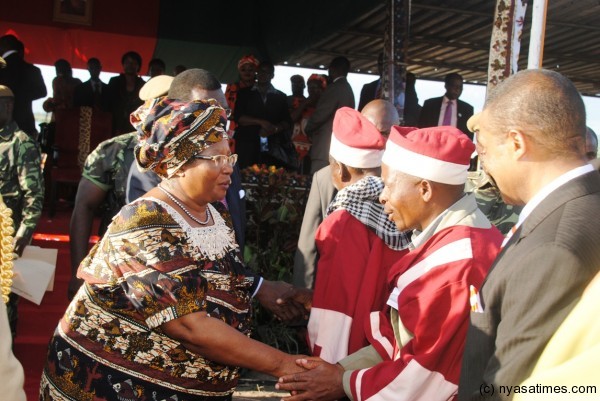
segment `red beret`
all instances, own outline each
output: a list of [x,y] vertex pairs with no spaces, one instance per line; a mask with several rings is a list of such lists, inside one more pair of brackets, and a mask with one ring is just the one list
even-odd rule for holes
[[454,185],[460,185],[466,182],[471,156],[475,150],[475,146],[471,140],[457,128],[449,126],[441,126],[412,130],[407,133],[405,127],[393,127],[391,131],[383,158],[383,162],[391,168],[416,177],[428,179],[436,182]]
[[330,148],[330,155],[335,159],[349,166],[359,168],[372,168],[381,166],[381,160],[385,146],[385,139],[372,123],[354,109],[347,107],[342,107],[336,111],[333,123],[333,129]]

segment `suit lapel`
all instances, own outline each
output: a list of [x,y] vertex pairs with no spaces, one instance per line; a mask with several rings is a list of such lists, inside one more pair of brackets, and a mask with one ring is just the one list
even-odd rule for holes
[[488,278],[497,265],[501,262],[506,252],[526,237],[545,219],[554,211],[566,203],[579,197],[593,193],[600,192],[600,176],[596,170],[576,178],[568,182],[553,192],[537,206],[520,227],[515,232],[503,248],[496,258],[482,284],[484,286]]
[[566,203],[574,199],[596,192],[600,192],[600,176],[596,170],[576,178],[568,182],[553,192],[536,207],[523,223],[523,229],[519,239],[526,238],[547,216]]
[[492,272],[502,259],[503,259],[504,255],[514,244],[519,242],[521,238],[522,226],[516,230],[508,241],[501,250],[494,261],[482,283],[481,287],[482,289],[487,280],[490,276]]

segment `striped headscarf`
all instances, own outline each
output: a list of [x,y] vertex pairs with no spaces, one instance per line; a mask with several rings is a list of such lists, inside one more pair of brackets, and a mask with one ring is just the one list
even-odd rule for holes
[[138,164],[142,171],[152,170],[162,178],[169,178],[193,156],[203,151],[213,144],[227,138],[225,131],[226,118],[225,111],[214,99],[185,102],[164,97],[157,99],[149,100],[131,115],[131,121],[138,133],[138,143],[135,148],[134,153]]

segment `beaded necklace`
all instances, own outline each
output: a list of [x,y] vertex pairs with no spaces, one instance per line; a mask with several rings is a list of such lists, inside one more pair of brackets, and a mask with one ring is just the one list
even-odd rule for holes
[[158,188],[166,194],[180,209],[184,211],[186,215],[192,219],[192,220],[201,225],[205,225],[208,224],[211,218],[210,210],[209,209],[207,205],[206,212],[206,220],[204,221],[199,220],[199,219],[192,215],[190,211],[176,198],[169,192],[160,185],[158,185]]

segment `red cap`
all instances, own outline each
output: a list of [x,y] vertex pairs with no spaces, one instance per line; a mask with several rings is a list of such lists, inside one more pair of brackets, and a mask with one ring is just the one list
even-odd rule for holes
[[333,123],[333,130],[330,149],[330,155],[335,159],[349,166],[359,168],[371,168],[380,167],[386,140],[371,122],[354,109],[347,107],[342,107],[336,112]]
[[465,184],[471,157],[476,147],[469,138],[457,128],[448,126],[433,127],[406,131],[406,127],[399,127],[393,126],[391,131],[382,162],[394,169],[416,177],[428,179],[432,181],[454,185]]

